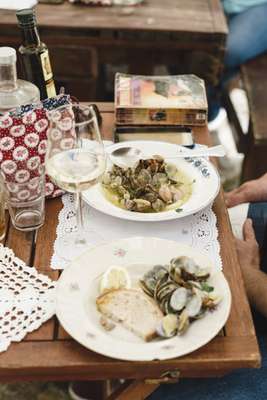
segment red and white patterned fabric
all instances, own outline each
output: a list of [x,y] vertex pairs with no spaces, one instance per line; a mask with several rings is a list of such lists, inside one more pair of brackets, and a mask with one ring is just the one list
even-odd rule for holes
[[[44,163],[47,145],[47,132],[49,124],[47,116],[47,109],[40,105],[37,107],[30,107],[29,111],[7,113],[0,117],[0,158],[1,172],[5,181],[16,189],[16,184],[29,182],[29,186],[34,185],[37,177],[41,174],[41,167]],[[46,185],[45,190],[46,196],[53,197],[61,195],[64,192],[58,188],[46,176]]]

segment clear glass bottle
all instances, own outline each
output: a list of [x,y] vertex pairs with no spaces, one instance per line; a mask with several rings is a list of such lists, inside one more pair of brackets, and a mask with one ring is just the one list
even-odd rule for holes
[[0,115],[9,110],[24,104],[39,102],[40,98],[40,93],[38,88],[33,84],[29,82],[22,80],[17,79],[16,60],[17,60],[16,53],[15,49],[8,47],[0,47]]

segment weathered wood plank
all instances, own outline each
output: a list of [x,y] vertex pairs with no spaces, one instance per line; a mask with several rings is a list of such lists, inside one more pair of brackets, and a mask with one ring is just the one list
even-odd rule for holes
[[63,327],[59,324],[58,333],[57,339],[62,340],[70,340],[71,338],[69,334],[65,331]]
[[[213,33],[215,29],[220,33],[226,33],[227,30],[225,21],[217,16],[223,12],[218,5],[220,0],[213,0],[207,1],[203,0],[185,1],[165,0],[164,5],[161,0],[148,0],[141,5],[133,9],[133,12],[128,15],[123,14],[120,8],[114,7],[86,7],[77,5],[73,6],[67,2],[56,7],[49,5],[41,4],[37,6],[38,21],[40,26],[47,27],[75,28],[84,29],[89,27],[92,29],[115,29],[157,31],[173,31],[207,32]],[[1,24],[7,25],[16,23],[15,14],[4,9],[1,13]],[[216,18],[216,25],[214,26],[213,19]],[[213,4],[218,6],[211,8]]]
[[0,380],[4,381],[8,376],[18,380],[23,379],[36,380],[45,375],[53,376],[53,380],[67,379],[72,376],[72,380],[77,378],[90,380],[103,379],[114,379],[118,378],[131,379],[157,378],[167,371],[178,368],[181,372],[181,377],[186,377],[188,373],[195,376],[207,369],[209,371],[213,369],[217,372],[245,367],[259,367],[260,363],[259,353],[255,349],[255,337],[215,337],[209,344],[190,354],[181,358],[163,361],[141,362],[126,362],[101,356],[86,349],[74,341],[32,342],[23,342],[16,344],[12,344],[7,352],[0,354]]
[[[70,4],[66,2],[58,6],[40,4],[37,8],[38,20],[42,39],[51,50],[51,61],[55,68],[54,74],[56,82],[63,84],[75,95],[83,99],[96,97],[101,100],[106,99],[108,94],[105,85],[102,66],[109,64],[118,66],[127,64],[131,73],[154,74],[155,65],[175,66],[176,73],[193,73],[213,84],[217,83],[222,70],[223,59],[227,28],[222,8],[219,0],[198,0],[184,1],[168,0],[163,3],[159,0],[146,0],[142,5],[133,8],[133,12],[128,15],[123,15],[120,7],[88,7]],[[85,63],[88,67],[88,78],[93,66],[95,66],[96,77],[88,81],[83,87],[81,76],[77,81],[76,74],[69,71],[67,75],[61,76],[64,69],[59,67],[65,63],[55,49],[64,49],[65,59],[73,56],[73,48],[81,48],[94,50],[95,61]],[[21,40],[14,13],[6,10],[1,13],[0,38],[0,43],[18,48]]]
[[53,254],[53,250],[54,242],[56,238],[56,228],[58,224],[58,214],[62,206],[61,199],[50,199],[46,200],[45,208],[46,214],[45,223],[39,230],[37,235],[34,262],[35,267],[40,271],[51,271],[50,266],[51,258]]
[[32,266],[32,252],[35,232],[24,232],[16,230],[12,225],[10,220],[10,225],[6,239],[6,246],[10,248],[14,251],[15,255],[25,262],[27,265]]
[[54,317],[49,320],[43,324],[40,328],[30,333],[26,336],[24,340],[25,342],[30,341],[52,341],[54,338],[55,322],[55,318],[57,317]]

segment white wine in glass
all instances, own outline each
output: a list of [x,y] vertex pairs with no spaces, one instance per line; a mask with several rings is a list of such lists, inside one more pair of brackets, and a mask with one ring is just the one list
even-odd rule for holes
[[88,189],[97,183],[102,175],[105,167],[105,159],[101,154],[81,148],[76,149],[74,148],[54,155],[46,162],[46,169],[47,173],[56,184],[58,186],[64,190],[70,192],[80,192]]
[[54,183],[63,190],[76,194],[76,202],[77,232],[65,234],[60,245],[64,258],[70,260],[75,256],[79,254],[89,246],[97,242],[96,233],[85,230],[83,222],[81,193],[99,182],[105,170],[106,162],[104,147],[101,137],[96,114],[92,106],[83,107],[76,105],[65,105],[54,110],[49,113],[50,124],[48,134],[48,146],[46,156],[46,172]]

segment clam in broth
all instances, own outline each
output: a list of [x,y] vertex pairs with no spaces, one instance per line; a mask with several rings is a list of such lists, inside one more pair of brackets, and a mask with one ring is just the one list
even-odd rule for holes
[[180,208],[190,197],[192,193],[192,180],[183,172],[177,168],[175,164],[165,162],[163,158],[159,156],[154,156],[153,158],[144,160],[139,160],[138,164],[133,168],[124,169],[115,165],[114,164],[111,170],[105,173],[102,182],[102,187],[106,198],[115,205],[119,207],[130,211],[148,213],[166,211],[173,209]]

